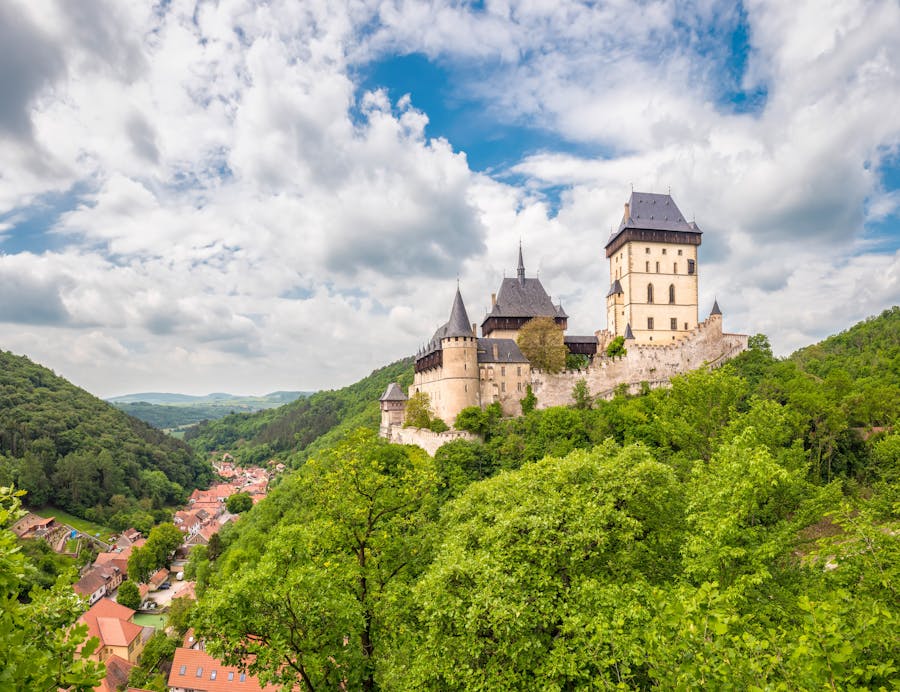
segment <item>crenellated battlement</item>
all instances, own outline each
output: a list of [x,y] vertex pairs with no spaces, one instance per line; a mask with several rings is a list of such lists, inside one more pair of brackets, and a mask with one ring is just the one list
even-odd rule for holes
[[613,358],[598,354],[586,369],[552,374],[537,370],[532,371],[532,388],[538,400],[538,408],[573,404],[572,390],[578,381],[584,379],[592,396],[609,399],[624,384],[633,392],[640,390],[645,382],[652,388],[666,386],[673,376],[703,367],[717,367],[747,348],[748,335],[723,333],[721,314],[713,314],[675,344],[636,344],[625,341],[626,355]]

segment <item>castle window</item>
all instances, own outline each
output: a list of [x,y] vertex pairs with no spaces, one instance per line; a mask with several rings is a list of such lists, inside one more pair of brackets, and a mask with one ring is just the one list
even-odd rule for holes
[[678,250],[678,255],[681,256],[683,255],[683,250],[681,249]]
[[503,382],[501,384],[501,391],[504,392],[506,391],[506,384],[507,383]]
[[520,393],[522,390],[521,382],[518,382],[517,385],[517,389]]
[[521,376],[521,366],[517,366],[517,376]]
[[686,321],[684,324],[684,329],[687,330],[688,328],[688,324]]
[[667,251],[664,247],[662,250],[662,255],[666,255]]
[[648,274],[650,270],[650,265],[649,261],[646,261],[645,264],[645,270]]
[[653,330],[654,328],[654,318],[648,316],[647,321],[647,329],[649,330]]
[[660,269],[660,264],[661,263],[657,262],[655,264],[655,269],[656,273],[659,273]]
[[676,274],[678,273],[678,265],[676,261],[674,264],[673,262],[673,273]]
[[467,384],[464,384],[464,391],[466,392],[468,391]]
[[677,330],[677,318],[670,318],[670,329],[674,331]]
[[647,291],[647,302],[651,305],[654,301],[654,297],[653,286],[652,284],[648,284]]
[[675,289],[674,284],[670,284],[669,289],[669,303],[674,305],[675,301]]
[[506,375],[505,366],[501,366],[501,376],[505,376]]
[[649,247],[647,247],[646,246],[645,251],[646,254],[650,254],[651,251]]
[[693,259],[689,259],[688,262],[688,274],[692,276],[695,272],[695,262]]

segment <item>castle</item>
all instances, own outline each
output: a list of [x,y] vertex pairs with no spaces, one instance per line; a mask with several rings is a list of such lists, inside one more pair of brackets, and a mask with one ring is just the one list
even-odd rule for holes
[[[539,279],[527,277],[520,245],[516,278],[504,278],[498,293],[491,296],[491,307],[481,324],[481,338],[469,318],[458,286],[448,319],[416,355],[414,380],[409,393],[423,392],[428,395],[434,415],[452,426],[458,413],[464,408],[499,403],[505,416],[521,415],[521,401],[530,385],[540,407],[572,404],[572,388],[583,379],[593,397],[609,397],[621,384],[635,390],[647,382],[651,386],[665,385],[672,376],[706,365],[716,366],[746,349],[748,336],[722,332],[722,315],[716,301],[706,321],[698,321],[698,253],[702,232],[694,221],[687,222],[669,194],[632,192],[617,230],[612,233],[604,249],[609,262],[611,284],[606,297],[607,328],[588,336],[566,335],[568,317],[561,304],[554,305]],[[515,341],[523,325],[536,317],[550,317],[564,333],[564,343],[569,353],[588,357],[585,369],[549,374],[531,366]],[[398,438],[407,396],[393,383],[382,397],[382,436]],[[615,337],[623,337],[626,356],[608,357],[605,350]]]

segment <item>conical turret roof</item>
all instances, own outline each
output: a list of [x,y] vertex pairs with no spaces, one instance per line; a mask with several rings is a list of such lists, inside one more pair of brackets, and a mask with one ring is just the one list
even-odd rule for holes
[[437,330],[432,338],[433,342],[441,339],[451,337],[474,337],[471,324],[458,286],[448,322],[446,323]]
[[714,300],[714,304],[710,313],[710,316],[717,315],[722,315],[722,313],[720,309],[717,300],[718,299]]
[[629,340],[634,340],[634,336],[629,322],[628,324],[627,322],[624,335],[624,339]]

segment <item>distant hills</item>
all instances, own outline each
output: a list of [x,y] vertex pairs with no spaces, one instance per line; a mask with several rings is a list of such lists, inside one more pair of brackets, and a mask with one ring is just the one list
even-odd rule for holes
[[275,454],[290,455],[296,464],[302,463],[311,452],[333,443],[349,430],[359,427],[378,428],[381,410],[377,400],[390,382],[396,381],[405,387],[413,382],[413,359],[407,358],[378,369],[358,382],[338,390],[321,391],[296,400],[284,406],[254,413],[236,413],[192,427],[186,433],[184,439],[200,452],[231,449],[243,463],[260,463]]
[[147,403],[158,405],[190,405],[207,404],[244,406],[245,405],[255,405],[261,408],[267,408],[274,407],[289,403],[301,397],[309,396],[313,391],[277,391],[262,396],[242,395],[235,395],[227,393],[211,393],[203,396],[172,393],[146,392],[130,394],[105,398],[109,402],[115,404]]
[[312,394],[307,391],[278,391],[261,396],[244,396],[225,393],[213,393],[202,396],[168,393],[149,392],[130,394],[108,398],[108,402],[129,414],[163,430],[171,431],[185,428],[205,420],[215,420],[237,412],[249,413],[279,407]]

